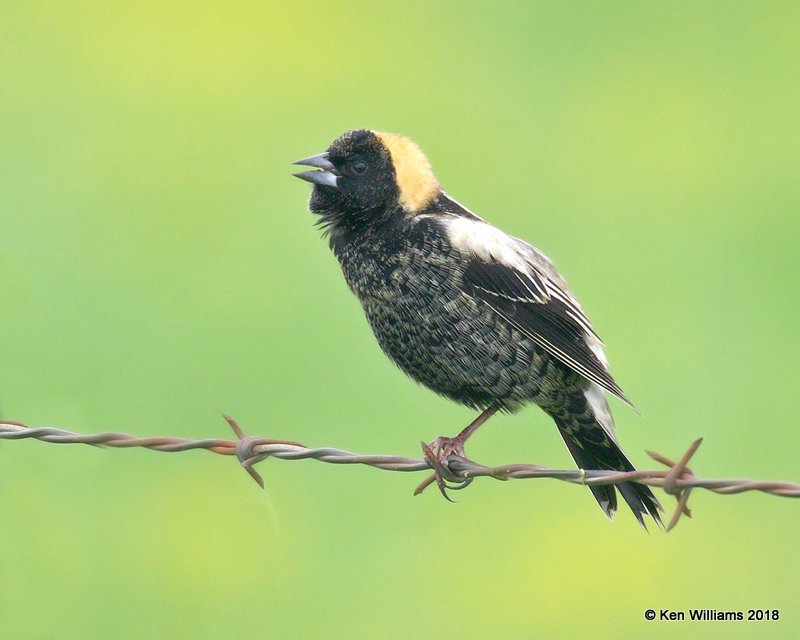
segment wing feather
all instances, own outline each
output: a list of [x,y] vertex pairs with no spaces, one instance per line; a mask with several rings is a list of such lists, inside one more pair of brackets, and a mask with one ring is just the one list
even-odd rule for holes
[[464,293],[487,304],[499,315],[564,364],[583,376],[599,385],[625,402],[631,404],[596,353],[589,340],[599,341],[584,313],[570,295],[564,291],[551,279],[532,265],[527,272],[496,262],[487,262],[474,257],[463,274]]
[[619,398],[635,409],[615,381],[608,370],[602,343],[579,304],[568,290],[567,284],[547,257],[526,242],[508,235],[483,220],[444,193],[442,206],[449,215],[440,220],[452,246],[464,252],[470,259],[461,279],[464,293],[487,304],[499,315],[565,365]]

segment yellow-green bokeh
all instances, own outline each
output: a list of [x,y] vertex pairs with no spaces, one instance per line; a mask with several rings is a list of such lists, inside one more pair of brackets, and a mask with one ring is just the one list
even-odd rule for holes
[[[472,414],[407,381],[381,354],[306,208],[308,185],[290,177],[290,161],[323,150],[341,131],[358,126],[403,132],[422,144],[448,192],[492,222],[544,249],[561,267],[606,341],[616,377],[643,415],[614,403],[620,440],[639,466],[648,466],[646,447],[676,457],[699,435],[706,439],[693,465],[698,474],[800,479],[798,405],[800,382],[800,5],[794,2],[283,2],[1,2],[0,17],[0,403],[3,418],[86,431],[119,430],[143,435],[228,436],[221,412],[233,414],[249,432],[360,451],[417,455],[419,442],[460,429]],[[0,638],[472,637],[799,637],[800,504],[772,497],[692,495],[695,516],[669,535],[642,532],[628,512],[607,523],[586,489],[551,482],[477,482],[448,505],[433,491],[411,498],[418,477],[307,462],[262,464],[268,490],[262,494],[233,461],[200,452],[176,455],[0,441]],[[497,417],[468,450],[482,463],[535,462],[561,468],[572,465],[549,419],[533,406],[513,417]],[[779,622],[645,622],[642,613],[648,608],[781,609]]]

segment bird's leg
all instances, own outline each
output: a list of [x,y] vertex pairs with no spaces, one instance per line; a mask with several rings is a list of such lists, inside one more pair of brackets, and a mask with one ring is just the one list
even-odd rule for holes
[[[464,447],[466,442],[473,434],[481,426],[493,415],[498,411],[499,407],[493,406],[485,410],[455,437],[440,436],[424,447],[426,454],[434,468],[434,474],[420,485],[415,492],[416,495],[435,480],[443,494],[447,496],[444,490],[446,486],[441,472],[448,469],[448,458],[452,455],[466,458]],[[463,488],[466,484],[461,485],[449,488]]]
[[498,407],[494,406],[484,411],[457,435],[451,438],[450,437],[440,436],[435,439],[428,445],[436,455],[437,460],[446,465],[447,458],[452,454],[462,457],[465,457],[464,447],[466,442],[474,433],[481,426],[493,415],[497,412]]

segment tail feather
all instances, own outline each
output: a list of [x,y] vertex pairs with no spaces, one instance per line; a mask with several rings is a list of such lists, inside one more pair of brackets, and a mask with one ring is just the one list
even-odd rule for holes
[[[553,416],[562,437],[575,462],[581,469],[598,470],[635,471],[634,467],[614,439],[610,436],[593,413],[591,407],[586,406],[586,411],[580,415],[572,412]],[[644,517],[649,515],[659,526],[663,526],[659,512],[661,506],[649,488],[645,485],[635,482],[625,482],[615,485],[589,486],[598,503],[610,519],[617,507],[616,487],[641,525],[645,526]]]

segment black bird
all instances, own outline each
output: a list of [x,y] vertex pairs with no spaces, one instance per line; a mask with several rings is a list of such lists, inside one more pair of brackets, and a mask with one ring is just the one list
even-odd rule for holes
[[[381,348],[407,375],[436,392],[483,412],[455,438],[439,437],[430,445],[443,463],[451,453],[463,456],[466,438],[498,410],[512,412],[533,401],[552,417],[579,469],[635,470],[617,443],[606,391],[630,404],[609,372],[603,346],[581,307],[550,260],[537,249],[487,223],[442,191],[422,150],[405,136],[361,129],[344,133],[324,152],[294,163],[315,168],[294,175],[315,185],[308,206],[318,215],[349,286],[358,298]],[[647,514],[660,524],[658,501],[645,485],[627,481],[617,487],[640,523]],[[610,517],[618,506],[614,485],[589,487],[605,513]]]

